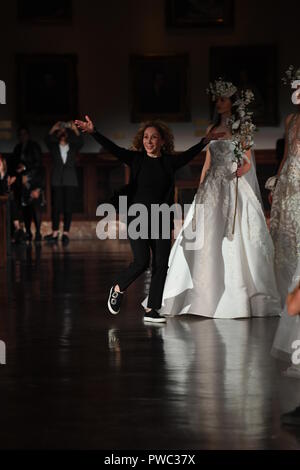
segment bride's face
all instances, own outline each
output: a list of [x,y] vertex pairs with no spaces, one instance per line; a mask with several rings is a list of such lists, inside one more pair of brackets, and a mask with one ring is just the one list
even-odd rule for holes
[[216,109],[218,113],[218,114],[231,113],[232,103],[230,99],[230,98],[219,96],[216,101]]

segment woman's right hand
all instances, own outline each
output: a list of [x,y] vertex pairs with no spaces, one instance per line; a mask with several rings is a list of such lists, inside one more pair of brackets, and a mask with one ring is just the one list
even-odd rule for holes
[[80,132],[86,133],[90,133],[94,132],[94,125],[93,123],[87,115],[85,117],[86,121],[76,120],[75,121],[76,127],[82,131]]
[[61,121],[59,121],[55,123],[52,127],[49,132],[50,135],[54,134],[55,132],[61,129]]

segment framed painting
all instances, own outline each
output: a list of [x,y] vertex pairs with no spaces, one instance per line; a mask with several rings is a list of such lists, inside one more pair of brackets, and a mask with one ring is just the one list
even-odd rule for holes
[[253,91],[255,99],[248,108],[253,112],[254,122],[259,126],[274,126],[278,125],[278,103],[277,90],[278,86],[277,61],[277,47],[273,45],[253,45],[249,46],[244,46],[214,47],[210,49],[210,81],[220,77],[233,82],[240,89],[245,89],[249,88]]
[[72,16],[72,0],[59,0],[43,1],[39,2],[31,0],[18,0],[17,5],[17,10],[18,20],[22,22],[53,24],[57,24],[61,23],[63,24],[71,22]]
[[188,91],[189,89],[189,60],[187,54],[176,54],[172,55],[135,55],[130,58],[131,104],[131,118],[132,122],[138,122],[149,119],[162,119],[169,122],[190,121],[190,112]]
[[192,29],[211,28],[223,29],[226,28],[232,28],[234,24],[234,0],[166,0],[166,26],[170,29]]
[[74,118],[77,114],[77,55],[37,55],[17,55],[17,114],[20,122],[40,124],[49,124],[59,120],[63,121],[67,121]]

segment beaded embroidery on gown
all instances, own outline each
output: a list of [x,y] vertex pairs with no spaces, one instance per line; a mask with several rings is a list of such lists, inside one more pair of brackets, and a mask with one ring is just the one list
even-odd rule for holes
[[296,270],[298,261],[300,257],[300,115],[295,114],[291,119],[288,131],[288,156],[283,166],[274,191],[271,212],[270,227],[271,235],[273,239],[275,250],[275,273],[278,287],[283,304]]
[[[232,233],[235,199],[236,179],[233,175],[233,145],[231,139],[210,142],[211,165],[203,182],[199,187],[180,232],[172,248],[169,260],[169,268],[164,289],[161,314],[174,316],[186,313],[217,318],[242,318],[256,316],[279,315],[281,308],[273,268],[273,244],[266,223],[261,205],[245,177],[239,178],[238,189],[238,206],[234,236]],[[193,219],[197,223],[194,227],[198,233],[202,231],[204,239],[202,247],[190,249],[185,234],[192,229]],[[199,204],[202,204],[203,218],[198,213]],[[197,207],[197,212],[194,218],[195,207]]]
[[[300,119],[296,113],[291,119],[288,131],[288,156],[286,161],[282,168],[273,196],[271,215],[271,234],[273,238],[275,247],[275,272],[279,289],[284,303],[288,292],[293,291],[300,281]],[[296,316],[290,317],[285,306],[276,333],[272,349],[272,354],[281,359],[291,362],[294,350],[292,346],[295,340],[300,340],[300,315]],[[297,370],[300,378],[300,366],[293,365],[292,369]]]

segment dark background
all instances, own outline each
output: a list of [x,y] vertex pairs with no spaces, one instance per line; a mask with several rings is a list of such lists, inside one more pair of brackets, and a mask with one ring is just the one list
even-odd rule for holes
[[[196,142],[206,126],[210,116],[209,101],[205,92],[210,76],[210,60],[212,47],[231,46],[271,45],[276,48],[275,102],[278,97],[277,122],[262,128],[256,136],[256,148],[275,149],[276,139],[282,135],[284,116],[293,110],[290,90],[281,85],[282,74],[289,64],[296,64],[299,57],[299,1],[274,2],[270,0],[255,1],[251,0],[235,1],[232,27],[222,29],[214,27],[171,28],[167,26],[166,3],[162,0],[133,0],[87,1],[72,0],[70,13],[68,5],[57,13],[50,1],[48,5],[49,18],[44,19],[47,12],[47,1],[42,9],[32,9],[29,4],[27,15],[18,8],[18,1],[1,3],[1,62],[0,77],[7,84],[7,105],[0,105],[0,120],[10,121],[12,125],[12,139],[1,140],[0,151],[10,151],[15,143],[15,131],[18,119],[18,104],[25,98],[19,95],[17,55],[40,54],[76,55],[76,85],[73,81],[70,86],[78,88],[73,97],[80,116],[88,112],[102,131],[124,146],[130,145],[138,124],[131,122],[131,95],[130,57],[134,54],[187,54],[189,59],[188,73],[190,121],[171,123],[176,136],[176,148],[180,150]],[[35,136],[42,137],[48,127],[40,119],[34,126]],[[97,151],[98,146],[88,138],[83,151]],[[263,75],[264,71],[259,68],[252,73]],[[62,6],[68,2],[61,2]]]

